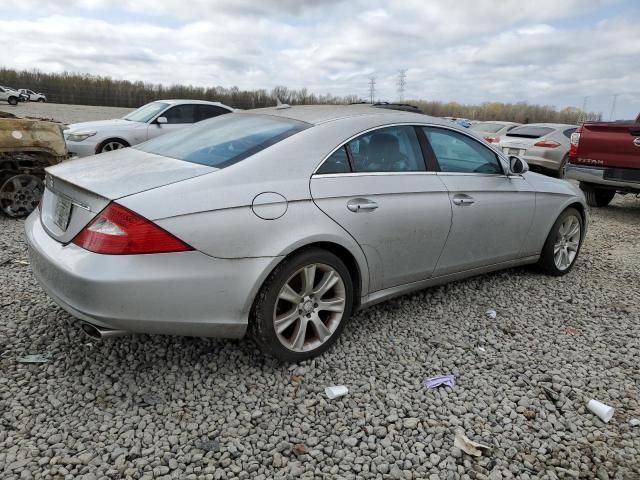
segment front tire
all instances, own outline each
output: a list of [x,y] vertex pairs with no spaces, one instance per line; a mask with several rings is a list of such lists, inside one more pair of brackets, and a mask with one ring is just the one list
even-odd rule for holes
[[285,362],[298,362],[318,356],[332,347],[341,333],[352,312],[354,294],[353,283],[348,269],[342,260],[328,251],[316,248],[301,251],[286,259],[270,274],[257,296],[252,309],[250,324],[251,335],[263,353]]
[[566,156],[562,159],[559,170],[556,173],[556,177],[560,179],[565,179],[566,177],[566,169],[568,162],[568,156]]
[[44,103],[46,100],[43,98],[39,98],[37,101],[41,103]]
[[8,99],[8,103],[13,106],[16,106],[18,103],[18,98],[14,97],[9,97]]
[[562,212],[554,224],[543,247],[540,259],[538,263],[540,267],[546,274],[554,276],[562,276],[567,274],[573,267],[578,257],[584,235],[584,224],[581,214],[574,208],[569,208]]
[[101,144],[98,150],[98,153],[103,153],[129,147],[129,144],[123,140],[117,139],[108,139]]
[[599,188],[593,187],[589,185],[585,185],[581,183],[580,187],[584,193],[586,200],[588,205],[592,207],[606,207],[611,202],[615,195],[615,191],[613,190]]

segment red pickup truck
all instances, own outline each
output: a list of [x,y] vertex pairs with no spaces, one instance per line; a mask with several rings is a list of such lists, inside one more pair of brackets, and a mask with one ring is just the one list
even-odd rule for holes
[[569,162],[566,168],[566,178],[578,180],[581,188],[584,192],[587,202],[590,206],[601,207],[608,205],[616,193],[640,193],[640,113],[635,121],[599,122],[586,122],[572,134],[569,155]]

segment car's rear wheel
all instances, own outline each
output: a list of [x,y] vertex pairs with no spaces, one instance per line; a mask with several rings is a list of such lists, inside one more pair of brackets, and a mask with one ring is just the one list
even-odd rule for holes
[[332,346],[339,336],[352,312],[354,294],[351,276],[347,267],[337,256],[325,250],[313,248],[301,251],[282,262],[267,278],[254,303],[250,323],[252,337],[264,353],[286,362],[297,362],[320,355]]
[[129,147],[128,143],[122,140],[118,139],[110,139],[103,142],[98,150],[98,153],[103,153]]
[[566,170],[568,162],[568,156],[565,156],[562,160],[558,171],[556,174],[557,178],[561,179],[565,179],[566,177]]
[[587,202],[589,206],[594,207],[606,207],[611,202],[615,195],[615,190],[606,189],[598,188],[588,185],[581,183],[580,187],[584,193]]
[[10,97],[9,96],[8,101],[9,104],[14,106],[18,104],[18,98],[16,97]]
[[575,208],[568,208],[558,217],[551,230],[544,245],[541,256],[539,261],[539,265],[545,273],[555,276],[561,276],[567,274],[572,268],[578,256],[581,246],[583,238],[583,230],[584,226],[581,214]]

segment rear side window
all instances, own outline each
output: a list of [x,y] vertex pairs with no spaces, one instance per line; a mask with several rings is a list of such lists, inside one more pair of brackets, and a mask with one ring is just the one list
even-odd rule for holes
[[570,138],[571,138],[571,135],[575,132],[577,128],[571,128],[569,129],[565,129],[563,133],[565,137]]
[[429,127],[424,127],[424,131],[437,159],[441,172],[503,174],[502,169],[496,154],[487,147],[463,134],[451,130]]
[[414,127],[410,126],[395,126],[383,128],[364,134],[349,142],[348,147],[351,153],[353,165],[356,172],[391,172],[422,171],[426,170],[422,153]]
[[548,134],[554,131],[554,128],[535,126],[520,126],[508,132],[506,136],[510,137],[533,138],[539,138]]
[[315,173],[318,174],[325,174],[346,173],[350,172],[350,167],[346,148],[343,146],[330,155]]
[[231,112],[229,110],[222,107],[217,106],[213,105],[197,105],[198,112],[198,116],[197,121],[201,121]]
[[156,138],[134,147],[145,152],[218,168],[223,168],[253,155],[286,138],[310,127],[307,123],[284,118],[243,113],[237,114],[222,115]]

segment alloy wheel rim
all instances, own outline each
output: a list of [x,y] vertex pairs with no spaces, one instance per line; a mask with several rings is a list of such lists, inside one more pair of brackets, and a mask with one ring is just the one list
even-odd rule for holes
[[282,345],[288,349],[297,352],[304,352],[316,349],[330,339],[340,324],[343,316],[346,304],[346,291],[343,279],[334,268],[326,264],[314,263],[301,268],[293,274],[281,288],[274,306],[273,319],[274,328],[277,336]]
[[22,174],[9,177],[0,187],[0,209],[7,215],[11,217],[17,217],[24,216],[32,212],[37,206],[42,196],[44,187],[41,179],[35,176],[27,174]]
[[572,264],[576,257],[580,243],[581,229],[579,219],[574,216],[568,216],[561,224],[558,230],[554,247],[554,262],[557,268],[562,271],[568,269]]
[[120,149],[124,148],[124,145],[119,142],[108,142],[103,146],[102,151],[103,152],[111,151]]

